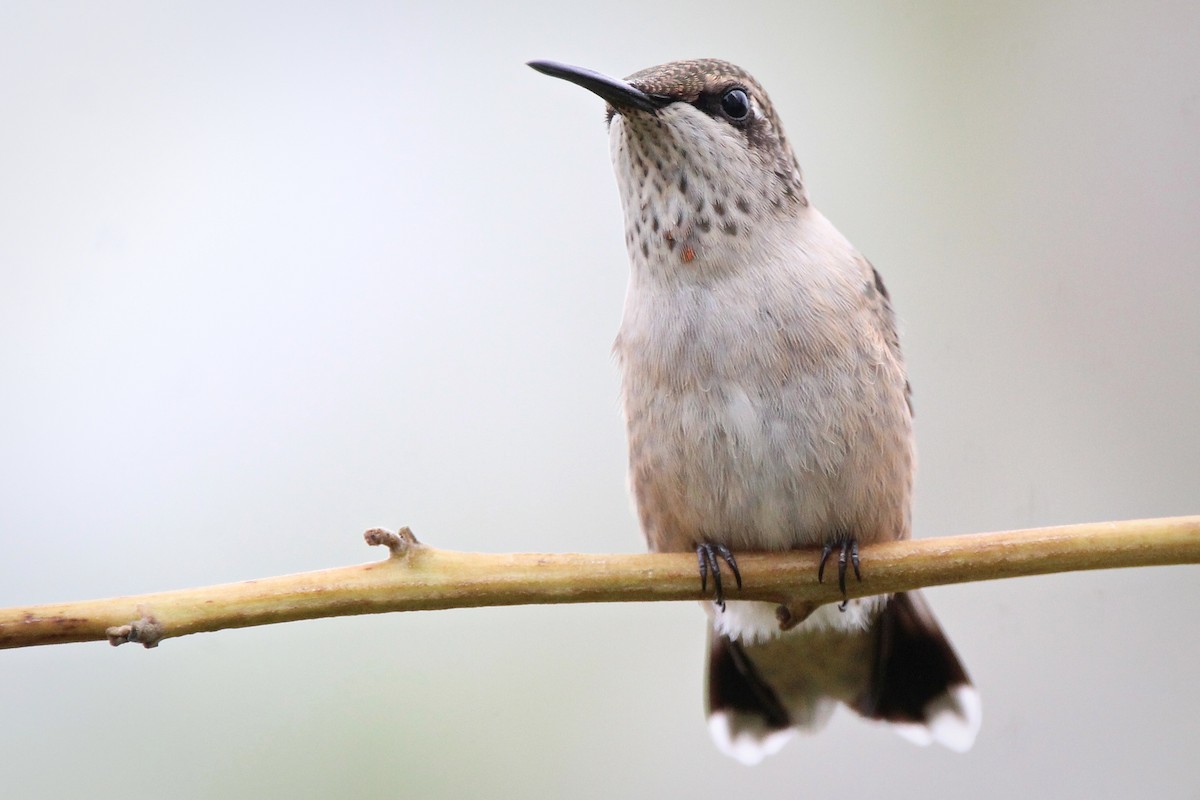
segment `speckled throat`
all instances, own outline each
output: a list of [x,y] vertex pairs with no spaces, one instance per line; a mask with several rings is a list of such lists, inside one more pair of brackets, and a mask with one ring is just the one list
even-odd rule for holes
[[[653,97],[671,100],[653,111],[609,105],[610,143],[626,218],[626,242],[635,270],[661,259],[679,260],[701,269],[714,266],[706,255],[744,258],[760,226],[787,221],[808,204],[800,171],[769,99],[762,87],[742,69],[723,61],[709,59],[678,62],[634,73],[627,83]],[[748,101],[746,119],[730,119],[720,103],[726,92],[742,90]]]

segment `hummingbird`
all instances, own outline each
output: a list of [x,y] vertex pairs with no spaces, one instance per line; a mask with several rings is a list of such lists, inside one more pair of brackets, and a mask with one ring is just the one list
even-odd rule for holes
[[[915,454],[911,397],[890,296],[878,272],[812,204],[797,161],[766,91],[747,71],[723,60],[701,59],[670,62],[617,79],[584,68],[548,61],[528,62],[536,71],[580,85],[605,100],[611,154],[623,211],[630,272],[622,319],[614,350],[622,372],[622,398],[629,448],[629,480],[641,527],[651,551],[695,551],[703,590],[713,578],[713,600],[704,602],[709,619],[706,710],[711,734],[720,750],[750,765],[779,750],[796,731],[818,731],[840,702],[865,718],[888,723],[908,740],[967,751],[982,723],[979,694],[919,591],[845,600],[847,572],[862,580],[858,545],[910,538]],[[729,577],[741,586],[737,552],[821,548],[819,579],[833,553],[844,600],[795,619],[772,603],[729,599]]]

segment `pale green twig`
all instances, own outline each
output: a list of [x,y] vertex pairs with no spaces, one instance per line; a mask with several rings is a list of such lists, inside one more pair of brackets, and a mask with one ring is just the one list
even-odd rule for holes
[[[555,554],[485,554],[441,550],[418,543],[405,528],[399,535],[376,529],[367,533],[368,543],[389,545],[391,558],[373,563],[223,585],[125,597],[0,610],[0,648],[98,640],[137,641],[149,647],[166,638],[200,632],[336,616],[401,611],[526,604],[702,599],[694,553],[619,555]],[[928,586],[1091,569],[1200,563],[1200,516],[1075,525],[879,544],[862,547],[863,580],[846,585],[851,597],[903,591]],[[727,598],[771,601],[789,610],[780,617],[800,618],[818,605],[841,599],[835,582],[817,583],[817,551],[793,551],[781,553],[737,553],[744,588],[740,591],[726,583]]]

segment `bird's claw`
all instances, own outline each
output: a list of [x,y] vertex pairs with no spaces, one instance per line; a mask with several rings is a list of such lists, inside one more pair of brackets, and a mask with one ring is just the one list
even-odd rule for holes
[[714,602],[723,613],[726,609],[720,563],[718,557],[727,564],[733,575],[738,589],[742,589],[742,580],[735,558],[727,546],[720,544],[706,543],[697,544],[696,550],[702,587],[702,591],[707,591],[707,582],[708,576],[711,570],[714,587]]
[[[846,576],[848,565],[852,565],[856,580],[862,581],[858,543],[855,537],[848,537],[838,542],[838,583],[843,599],[837,608],[844,612],[848,603],[846,588]],[[825,565],[834,549],[834,545],[827,543],[823,546],[818,568],[818,581],[823,583]]]

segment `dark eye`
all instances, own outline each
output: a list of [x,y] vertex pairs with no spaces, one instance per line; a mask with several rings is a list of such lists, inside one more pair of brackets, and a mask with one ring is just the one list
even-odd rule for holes
[[740,88],[732,88],[725,92],[721,98],[721,109],[732,121],[744,121],[750,114],[750,100],[745,90]]

